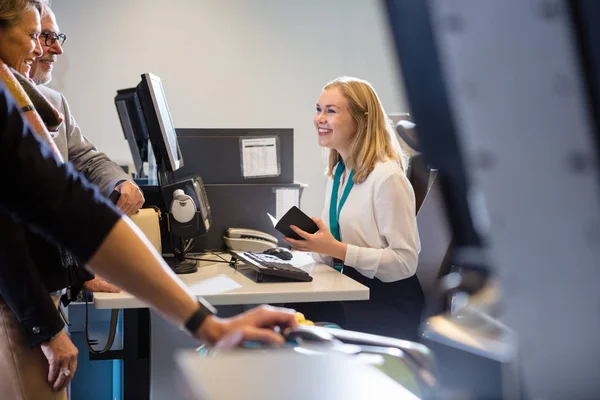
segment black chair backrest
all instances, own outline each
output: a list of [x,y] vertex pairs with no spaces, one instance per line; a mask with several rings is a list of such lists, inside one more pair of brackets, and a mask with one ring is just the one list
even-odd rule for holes
[[417,223],[421,244],[421,250],[417,270],[417,277],[418,277],[425,295],[425,299],[429,307],[434,299],[438,281],[440,277],[448,273],[448,253],[451,243],[451,234],[449,225],[445,213],[441,190],[436,174],[432,174],[432,182],[429,189],[422,200],[417,215]]
[[415,194],[416,206],[416,212],[418,213],[428,192],[431,171],[427,163],[422,155],[417,155],[412,157],[407,174],[408,178],[412,185]]

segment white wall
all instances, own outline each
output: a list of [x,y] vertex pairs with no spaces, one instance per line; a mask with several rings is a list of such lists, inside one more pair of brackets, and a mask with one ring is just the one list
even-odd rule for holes
[[403,91],[387,31],[380,1],[372,0],[106,0],[100,1],[54,0],[53,7],[61,30],[68,35],[64,53],[56,64],[52,86],[66,96],[84,134],[103,151],[116,161],[128,163],[131,159],[118,119],[113,100],[117,89],[136,86],[142,72],[154,72],[163,80],[175,126],[181,128],[293,128],[295,136],[295,179],[310,185],[303,198],[303,209],[311,215],[320,215],[324,193],[324,162],[312,124],[315,102],[323,85],[337,76],[350,75],[369,80],[377,90],[387,111],[405,111]]

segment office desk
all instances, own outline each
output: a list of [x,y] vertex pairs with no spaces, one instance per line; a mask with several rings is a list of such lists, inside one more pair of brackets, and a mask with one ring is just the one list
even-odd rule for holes
[[[173,377],[176,366],[173,356],[176,350],[197,347],[198,343],[156,314],[148,310],[147,305],[130,294],[122,292],[117,294],[105,293],[95,293],[94,298],[94,306],[99,309],[124,308],[124,342],[122,351],[113,353],[113,357],[123,359],[124,398],[140,399],[177,399],[176,383]],[[242,311],[242,305],[270,303],[319,302],[325,301],[368,300],[370,289],[323,264],[312,263],[301,267],[313,277],[313,282],[256,283],[225,263],[199,261],[198,273],[177,276],[198,296],[202,296],[219,308],[219,316],[230,316]],[[95,359],[110,359],[110,355],[106,357],[89,356]],[[213,286],[218,286],[227,291],[215,290]]]
[[[256,283],[248,278],[225,263],[215,263],[199,261],[197,273],[177,276],[198,296],[202,296],[213,305],[237,305],[267,303],[320,302],[327,301],[366,300],[370,297],[368,288],[346,276],[323,264],[312,264],[301,267],[313,277],[313,282]],[[99,309],[116,309],[147,308],[147,304],[127,293],[123,292],[118,294],[110,293],[94,293],[94,306]],[[240,287],[221,293],[212,293],[212,289],[205,283],[207,279],[213,279],[218,276],[225,279],[215,280],[215,284],[222,284],[226,285],[234,281]]]

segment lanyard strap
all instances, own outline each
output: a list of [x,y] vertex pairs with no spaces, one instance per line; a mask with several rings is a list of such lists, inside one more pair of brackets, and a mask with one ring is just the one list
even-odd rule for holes
[[[329,214],[330,226],[330,230],[335,239],[341,242],[341,238],[339,224],[339,217],[342,208],[354,184],[353,180],[354,174],[354,170],[351,171],[348,178],[340,200],[338,205],[338,194],[341,177],[346,167],[341,159],[335,171],[331,197]],[[334,263],[335,269],[341,272],[343,265],[336,265],[341,263]]]

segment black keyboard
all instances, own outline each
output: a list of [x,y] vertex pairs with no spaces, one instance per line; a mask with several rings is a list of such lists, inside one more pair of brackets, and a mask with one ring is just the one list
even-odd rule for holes
[[281,278],[285,280],[307,282],[311,282],[313,279],[308,273],[299,268],[287,263],[278,261],[279,259],[273,256],[260,253],[242,252],[244,253],[233,253],[234,257],[242,261],[247,265],[258,273],[257,282],[265,282],[265,276],[269,276]]

